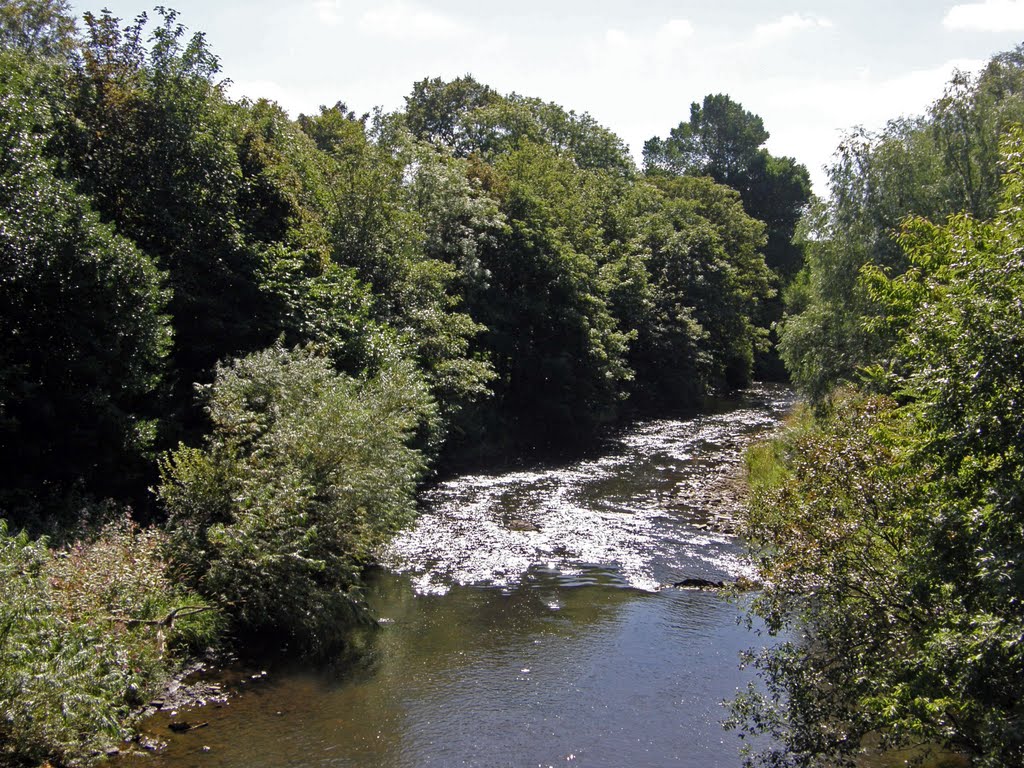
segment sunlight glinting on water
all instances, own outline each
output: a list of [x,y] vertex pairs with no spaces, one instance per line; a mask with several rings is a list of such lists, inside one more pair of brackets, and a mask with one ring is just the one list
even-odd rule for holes
[[769,405],[682,420],[642,423],[609,441],[603,457],[540,470],[466,476],[441,484],[425,496],[417,526],[399,536],[382,556],[385,566],[410,574],[420,594],[443,594],[454,584],[511,588],[528,582],[534,568],[557,574],[569,583],[593,567],[611,570],[613,583],[653,592],[667,580],[692,576],[719,579],[751,574],[739,546],[732,535],[715,532],[700,522],[710,502],[722,501],[719,487],[736,473],[745,445],[776,423],[779,414],[793,403],[787,390],[765,387],[746,392],[743,399]]

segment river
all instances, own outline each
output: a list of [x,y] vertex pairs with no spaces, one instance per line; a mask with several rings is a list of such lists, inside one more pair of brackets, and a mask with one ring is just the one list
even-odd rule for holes
[[[237,692],[227,702],[193,711],[162,712],[145,723],[144,732],[168,745],[160,752],[124,760],[160,768],[320,766],[324,768],[525,768],[555,766],[737,768],[741,738],[720,726],[727,712],[721,704],[752,678],[738,668],[739,652],[766,640],[740,623],[744,608],[714,592],[661,587],[686,578],[730,579],[749,574],[741,545],[729,531],[729,514],[735,503],[735,479],[745,445],[777,426],[794,400],[786,388],[760,385],[698,418],[642,422],[608,439],[594,457],[563,464],[455,478],[424,493],[419,523],[395,541],[369,579],[368,600],[380,623],[359,661],[331,669],[273,669],[266,675],[229,669],[227,684]],[[183,734],[170,733],[171,721],[205,725]]]

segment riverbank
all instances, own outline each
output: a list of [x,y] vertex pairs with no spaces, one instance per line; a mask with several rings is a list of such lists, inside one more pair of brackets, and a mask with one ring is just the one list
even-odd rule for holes
[[[788,390],[768,387],[746,393],[726,411],[686,419],[643,422],[612,437],[600,455],[513,471],[463,476],[437,485],[423,495],[418,525],[399,535],[380,557],[388,567],[369,573],[367,599],[381,626],[365,638],[365,651],[358,663],[322,666],[289,664],[268,667],[258,681],[240,682],[261,669],[229,672],[228,701],[203,708],[160,712],[142,726],[148,736],[168,744],[159,754],[121,758],[162,767],[283,765],[346,766],[517,766],[567,760],[593,766],[666,765],[736,768],[740,740],[721,731],[722,702],[753,679],[739,668],[739,653],[756,639],[735,622],[742,609],[714,591],[656,589],[688,577],[730,581],[745,573],[743,547],[732,535],[707,529],[701,499],[726,501],[739,486],[729,484],[745,445],[774,428],[792,402]],[[182,733],[171,730],[171,722],[209,725]],[[531,530],[515,524],[515,518],[531,522]]]

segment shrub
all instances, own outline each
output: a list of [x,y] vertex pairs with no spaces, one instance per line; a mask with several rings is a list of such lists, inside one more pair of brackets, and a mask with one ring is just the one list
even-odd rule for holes
[[327,360],[310,351],[276,346],[219,368],[207,404],[214,428],[203,449],[182,446],[162,460],[160,496],[168,511],[175,571],[207,597],[226,607],[244,629],[285,631],[306,651],[326,651],[336,644],[337,630],[362,616],[358,594],[360,570],[377,546],[413,516],[415,487],[424,467],[420,454],[407,444],[433,407],[421,375],[406,361],[389,362],[373,379],[361,381],[336,373]]
[[164,649],[212,642],[220,626],[216,614],[166,578],[160,553],[165,541],[159,531],[139,529],[124,521],[108,525],[92,541],[80,541],[63,550],[49,550],[44,539],[33,541],[25,534],[9,535],[5,521],[0,521],[0,694],[0,761],[36,763],[49,759],[69,765],[81,764],[130,735],[129,725],[133,711],[164,684],[174,669],[174,657]]

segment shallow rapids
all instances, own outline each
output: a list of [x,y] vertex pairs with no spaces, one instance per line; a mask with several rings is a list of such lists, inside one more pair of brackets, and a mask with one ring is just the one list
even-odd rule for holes
[[395,541],[368,582],[367,601],[381,623],[358,663],[317,669],[227,670],[216,690],[235,694],[203,708],[162,711],[143,725],[149,744],[165,743],[163,750],[121,758],[155,768],[552,768],[556,766],[598,768],[739,768],[742,739],[721,727],[727,713],[722,704],[753,678],[739,668],[739,652],[766,640],[737,622],[744,609],[713,591],[658,589],[660,585],[688,578],[727,579],[746,573],[741,543],[728,532],[738,496],[736,484],[744,447],[778,425],[793,399],[783,387],[759,387],[703,417],[641,423],[606,441],[596,458],[499,474],[466,476],[444,483],[425,495],[420,523]]
[[775,425],[793,402],[789,390],[765,385],[749,391],[720,412],[685,420],[645,422],[606,442],[600,457],[560,466],[490,475],[464,476],[443,484],[425,495],[419,524],[398,538],[384,556],[384,564],[393,570],[411,574],[418,593],[443,593],[455,584],[509,588],[529,581],[540,571],[570,584],[585,582],[594,566],[612,571],[608,580],[647,591],[690,576],[718,580],[748,574],[735,539],[714,526],[733,511],[734,481],[745,445]]

